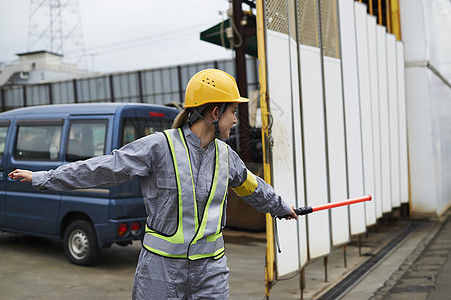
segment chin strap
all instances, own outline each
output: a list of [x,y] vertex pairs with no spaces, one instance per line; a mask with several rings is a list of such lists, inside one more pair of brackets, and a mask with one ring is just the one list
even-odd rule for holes
[[199,118],[203,120],[209,124],[214,125],[215,129],[215,137],[219,139],[220,138],[219,121],[225,110],[226,105],[227,104],[223,103],[221,105],[218,119],[213,121],[214,122],[209,122],[203,117],[201,113],[205,109],[206,105],[201,106],[199,107],[195,107],[191,109],[188,119],[190,124],[192,124]]

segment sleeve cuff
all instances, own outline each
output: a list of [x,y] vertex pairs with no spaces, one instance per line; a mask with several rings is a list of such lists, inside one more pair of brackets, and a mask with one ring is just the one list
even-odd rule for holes
[[32,185],[34,189],[39,190],[44,190],[46,189],[45,185],[47,172],[45,171],[39,171],[37,172],[33,172],[32,179]]

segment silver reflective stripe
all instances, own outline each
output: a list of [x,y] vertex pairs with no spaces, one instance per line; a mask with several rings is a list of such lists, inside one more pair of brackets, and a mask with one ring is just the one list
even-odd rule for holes
[[147,232],[144,236],[143,243],[144,245],[148,245],[148,247],[154,248],[160,251],[162,251],[168,254],[173,255],[186,255],[189,245],[189,241],[188,243],[180,244],[172,243],[168,241],[148,233]]
[[[195,244],[191,244],[189,250],[189,256],[201,255],[206,254],[211,254],[215,253],[218,249],[224,248],[224,242],[222,234],[216,241],[209,242],[202,242],[202,240]],[[203,241],[206,241],[206,239],[203,239]]]

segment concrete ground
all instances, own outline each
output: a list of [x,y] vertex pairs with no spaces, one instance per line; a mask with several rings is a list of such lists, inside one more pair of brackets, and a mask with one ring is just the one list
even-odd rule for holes
[[[305,288],[301,295],[299,274],[290,279],[277,281],[271,290],[269,299],[318,299],[338,299],[355,300],[368,299],[375,300],[388,299],[411,300],[422,299],[427,300],[451,299],[451,212],[449,212],[441,222],[437,221],[408,219],[404,220],[391,220],[369,229],[366,235],[360,237],[353,237],[352,241],[346,246],[346,253],[341,246],[333,249],[327,260],[327,282],[324,259],[319,259],[308,264],[305,268]],[[264,290],[264,274],[260,267],[264,262],[264,244],[259,241],[255,241],[247,245],[230,243],[227,249],[231,271],[230,282],[230,299],[265,299]],[[327,292],[334,289],[343,279],[372,257],[382,250],[404,230],[413,225],[414,230],[405,237],[380,260],[338,297],[327,297]],[[246,235],[256,236],[238,232],[229,232],[228,236],[241,236],[241,239],[246,240]],[[247,270],[243,265],[244,261],[250,266]],[[347,261],[347,267],[343,266],[345,256]],[[264,235],[260,240],[264,241]]]
[[[367,274],[363,276],[343,295],[341,299],[451,299],[451,258],[451,222],[448,217],[447,222],[404,220],[396,220],[370,228],[367,235],[353,238],[344,251],[343,247],[336,247],[328,257],[326,282],[326,269],[322,258],[308,264],[305,268],[305,288],[302,294],[303,299],[328,299],[322,296],[363,263],[385,246],[411,222],[418,222],[417,228]],[[134,272],[141,243],[126,247],[116,246],[103,250],[101,259],[97,265],[90,267],[81,267],[70,264],[65,258],[61,242],[7,233],[0,233],[0,299],[130,299]],[[251,233],[229,230],[225,230],[226,253],[230,270],[230,299],[257,300],[265,299],[264,275],[266,233]],[[300,276],[296,275],[292,278],[278,281],[272,288],[269,299],[301,299]],[[343,265],[346,257],[347,266]]]

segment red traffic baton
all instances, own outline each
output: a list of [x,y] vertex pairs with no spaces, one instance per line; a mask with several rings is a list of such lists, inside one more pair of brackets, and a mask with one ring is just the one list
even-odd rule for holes
[[[305,215],[314,212],[344,206],[353,204],[372,200],[372,197],[369,195],[361,197],[355,198],[339,201],[334,202],[316,206],[307,206],[294,209],[295,213],[298,215]],[[278,218],[280,219],[288,217],[289,217],[289,215],[285,215],[287,216],[282,216]]]

